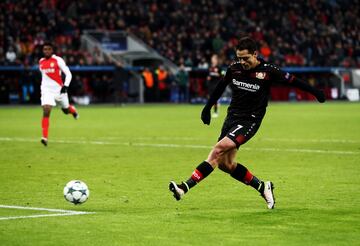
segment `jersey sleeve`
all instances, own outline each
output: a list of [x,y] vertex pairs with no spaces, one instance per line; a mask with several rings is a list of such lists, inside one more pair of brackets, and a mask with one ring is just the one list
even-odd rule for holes
[[216,86],[207,103],[206,102],[206,107],[210,107],[211,108],[217,101],[221,96],[225,90],[228,84],[230,83],[231,79],[231,70],[232,69],[228,68],[225,75],[220,79]]
[[64,86],[69,86],[72,78],[72,75],[69,68],[66,64],[64,60],[60,57],[55,58],[57,59],[60,70],[65,74],[65,79]]
[[231,81],[232,75],[232,71],[230,67],[224,72],[222,72],[222,77],[224,81],[226,83],[226,87]]
[[274,65],[270,65],[271,67],[271,80],[277,83],[290,85],[293,81],[295,78],[293,75],[287,72],[281,70],[281,69]]
[[274,82],[279,82],[277,83],[288,85],[293,87],[298,88],[315,96],[319,102],[324,102],[325,100],[325,96],[323,92],[312,86],[305,81],[298,78],[291,74],[287,72],[285,72],[275,66],[273,66],[271,75]]

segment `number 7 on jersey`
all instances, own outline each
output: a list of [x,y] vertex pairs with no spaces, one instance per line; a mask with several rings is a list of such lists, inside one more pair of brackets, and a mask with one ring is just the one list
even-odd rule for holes
[[235,136],[235,132],[242,128],[244,126],[240,125],[237,125],[237,128],[236,128],[231,132],[230,133],[231,136]]

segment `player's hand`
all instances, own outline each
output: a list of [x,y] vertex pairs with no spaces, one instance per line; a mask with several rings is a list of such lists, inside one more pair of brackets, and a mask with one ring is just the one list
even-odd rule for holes
[[63,86],[61,89],[60,93],[63,94],[67,93],[68,89],[68,87],[67,86]]
[[211,116],[211,109],[208,109],[207,107],[203,107],[205,108],[202,110],[201,116],[201,120],[202,120],[204,124],[208,125],[210,124]]
[[315,96],[317,98],[318,102],[323,103],[327,100],[326,99],[325,95],[323,91],[318,91]]

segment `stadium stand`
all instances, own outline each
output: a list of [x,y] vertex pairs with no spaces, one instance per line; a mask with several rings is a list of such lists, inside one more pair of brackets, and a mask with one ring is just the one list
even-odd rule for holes
[[[265,1],[225,0],[211,1],[199,0],[143,1],[135,0],[131,1],[123,0],[105,1],[95,0],[63,1],[53,0],[15,1],[5,0],[0,3],[0,65],[7,66],[12,65],[35,66],[41,56],[41,45],[46,40],[52,40],[56,45],[58,54],[63,56],[69,66],[96,65],[110,65],[110,61],[96,51],[91,52],[81,49],[81,36],[84,30],[123,30],[134,34],[155,50],[175,63],[194,68],[206,68],[213,52],[219,54],[226,65],[234,57],[233,48],[238,37],[247,34],[258,40],[261,55],[267,60],[283,66],[315,66],[360,67],[360,20],[358,16],[360,5],[358,0],[351,0]],[[83,74],[77,78],[83,81],[93,81],[94,74]],[[103,74],[94,76],[111,81],[111,74]],[[90,93],[94,88],[83,86],[86,93]]]
[[207,61],[212,53],[220,53],[229,61],[233,57],[232,48],[240,35],[249,34],[258,40],[261,52],[264,57],[281,65],[312,66],[360,66],[360,21],[358,17],[360,3],[356,0],[340,1],[333,0],[311,1],[254,1],[250,3],[242,0],[230,1],[192,1],[188,0],[156,1],[107,1],[87,0],[73,1],[41,0],[6,1],[2,3],[7,14],[2,16],[1,22],[4,30],[2,47],[6,54],[6,63],[14,63],[35,64],[39,55],[38,46],[46,39],[55,41],[59,50],[67,59],[69,64],[103,64],[104,60],[92,60],[89,55],[80,51],[80,35],[84,29],[111,30],[127,30],[142,38],[145,42],[178,64],[183,61],[192,66],[198,66],[205,57]]

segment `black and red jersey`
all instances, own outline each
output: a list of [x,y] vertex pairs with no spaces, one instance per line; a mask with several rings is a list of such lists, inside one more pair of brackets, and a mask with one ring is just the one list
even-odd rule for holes
[[295,77],[288,73],[283,71],[276,66],[259,59],[260,64],[251,70],[244,70],[239,62],[233,62],[228,68],[224,77],[220,81],[214,92],[214,97],[220,97],[228,84],[232,91],[232,97],[228,112],[239,116],[257,118],[261,119],[265,114],[269,98],[271,85],[275,82],[282,84],[291,85],[291,84]]

